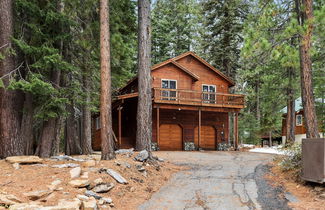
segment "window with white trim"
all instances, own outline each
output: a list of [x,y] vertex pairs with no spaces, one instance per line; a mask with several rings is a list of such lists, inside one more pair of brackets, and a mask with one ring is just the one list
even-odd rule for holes
[[303,117],[300,113],[299,115],[296,115],[296,126],[302,126],[303,124]]
[[[165,100],[176,100],[176,94],[177,84],[177,80],[165,79],[160,80],[162,81],[161,87],[164,89],[168,89],[170,90],[164,90],[160,93],[162,93],[162,99]],[[175,89],[175,91],[171,90],[170,89]]]
[[215,85],[211,85],[203,84],[202,86],[202,90],[203,94],[202,97],[204,98],[202,98],[204,103],[216,103],[216,87]]

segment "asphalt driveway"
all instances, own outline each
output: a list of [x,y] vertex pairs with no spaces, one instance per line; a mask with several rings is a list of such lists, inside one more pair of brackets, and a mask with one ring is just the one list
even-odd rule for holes
[[268,170],[266,163],[272,160],[273,155],[242,152],[219,152],[215,151],[205,152],[157,152],[156,155],[177,164],[186,166],[190,169],[176,173],[168,183],[152,196],[150,200],[140,206],[139,209],[144,210],[150,210],[169,209],[173,210],[184,209],[194,210],[205,209],[275,209],[289,209],[287,205],[287,201],[283,198],[281,189],[272,187],[264,180],[264,175]]

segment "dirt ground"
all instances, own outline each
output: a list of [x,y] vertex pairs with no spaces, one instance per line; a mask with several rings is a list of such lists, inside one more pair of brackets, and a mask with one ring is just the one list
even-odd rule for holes
[[271,169],[271,173],[267,174],[266,177],[270,182],[272,184],[278,186],[283,186],[285,189],[287,191],[294,195],[298,200],[298,202],[290,203],[289,202],[289,206],[294,209],[305,210],[321,210],[325,209],[325,185],[318,184],[314,184],[309,182],[304,182],[300,180],[295,179],[294,172],[283,172],[276,162],[273,162]]
[[[73,188],[67,183],[71,180],[69,172],[72,168],[54,168],[50,166],[53,165],[68,163],[73,163],[80,164],[83,172],[89,172],[89,182],[101,177],[106,182],[112,182],[116,186],[109,192],[100,194],[101,196],[112,198],[114,205],[116,209],[134,209],[140,204],[149,199],[153,193],[157,191],[171,176],[174,173],[182,169],[182,167],[172,164],[167,161],[159,162],[159,166],[155,165],[143,165],[147,174],[138,171],[136,165],[140,165],[143,163],[132,160],[136,153],[131,158],[124,155],[117,155],[117,160],[107,161],[99,161],[100,155],[82,156],[73,156],[85,159],[95,159],[97,163],[95,167],[86,167],[82,166],[82,162],[70,161],[56,161],[48,159],[42,162],[48,166],[34,165],[20,165],[20,169],[14,169],[12,165],[4,160],[0,160],[0,191],[17,196],[24,202],[28,202],[28,199],[22,194],[28,192],[42,190],[46,190],[51,183],[57,179],[63,180],[59,186],[61,190],[53,192],[46,200],[42,201],[41,205],[46,206],[56,205],[59,199],[64,199],[75,198],[77,194],[84,194],[87,188]],[[101,168],[110,168],[120,173],[129,183],[125,185],[119,184],[111,177],[107,174],[97,172]],[[125,163],[130,164],[131,168],[125,167]],[[119,167],[117,163],[121,164]]]

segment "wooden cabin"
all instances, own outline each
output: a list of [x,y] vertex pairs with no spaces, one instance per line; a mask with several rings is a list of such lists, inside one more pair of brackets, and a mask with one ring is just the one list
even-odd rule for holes
[[[235,140],[233,144],[236,148],[238,144],[238,113],[244,106],[244,96],[237,94],[230,94],[228,89],[236,84],[228,77],[212,66],[193,52],[187,52],[177,57],[173,58],[152,66],[151,71],[152,80],[153,126],[152,146],[154,150],[195,150],[200,149],[215,150],[222,144],[228,144],[229,135],[234,135]],[[137,85],[137,77],[135,77],[119,90],[119,94],[113,104],[113,128],[119,148],[126,148],[135,147],[136,135],[137,96],[138,96]],[[100,131],[99,116],[93,118],[93,148],[96,150],[100,149]],[[234,116],[234,133],[229,133],[229,116]]]
[[[302,141],[302,139],[306,138],[306,128],[304,122],[304,112],[302,108],[301,109],[298,109],[295,113],[295,142],[297,143],[301,143]],[[286,140],[286,131],[287,133],[286,124],[286,117],[287,113],[283,114],[282,125],[282,144],[285,144]],[[323,133],[320,131],[320,136],[323,137]],[[319,130],[320,128],[321,130],[321,126],[319,122]],[[300,100],[302,99],[297,99]],[[297,107],[299,108],[299,106]]]

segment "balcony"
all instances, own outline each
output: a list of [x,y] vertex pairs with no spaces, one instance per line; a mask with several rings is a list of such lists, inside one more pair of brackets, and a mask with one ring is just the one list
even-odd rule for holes
[[153,88],[153,100],[155,103],[174,104],[184,105],[201,106],[217,107],[234,108],[244,108],[244,95],[236,94],[216,93],[195,91],[189,90],[171,89],[157,88]]

